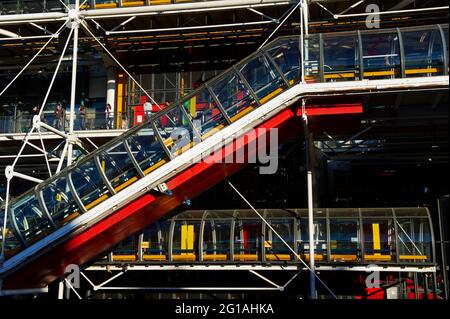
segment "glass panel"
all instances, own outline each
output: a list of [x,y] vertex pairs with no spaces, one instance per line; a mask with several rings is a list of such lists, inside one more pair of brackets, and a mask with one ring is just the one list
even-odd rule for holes
[[241,80],[236,74],[227,74],[225,78],[219,80],[215,84],[211,85],[213,91],[216,95],[219,101],[233,122],[257,107],[257,104],[253,97]]
[[[275,261],[292,260],[293,258],[291,250],[280,240],[281,239],[266,226],[266,233],[267,233],[265,246],[266,250],[266,260]],[[294,249],[294,219],[283,219],[281,220],[270,220],[270,224],[281,237]]]
[[355,35],[349,35],[331,36],[323,35],[324,47],[324,76],[326,82],[349,81],[358,80],[360,79],[359,70],[358,41],[358,37]]
[[143,232],[143,241],[142,245],[143,253],[143,261],[163,261],[167,260],[168,256],[168,248],[170,227],[171,220],[166,220],[168,221],[157,222],[146,228]]
[[449,56],[449,38],[449,28],[450,27],[446,26],[441,27],[443,28],[444,36],[446,40],[446,45],[445,52],[448,62]]
[[142,171],[146,174],[148,174],[158,167],[165,163],[169,160],[167,155],[164,150],[163,147],[156,137],[153,129],[150,124],[146,124],[134,134],[127,138],[127,141],[129,145],[133,155],[138,163]]
[[239,70],[251,87],[260,101],[262,105],[283,91],[285,84],[281,77],[273,66],[264,55],[260,55],[238,67]]
[[305,45],[304,46],[305,53],[304,62],[305,81],[308,83],[315,83],[321,81],[320,74],[320,40],[319,35],[309,35],[304,41]]
[[218,260],[228,260],[230,252],[230,238],[231,220],[206,220],[205,225],[203,243],[203,252],[205,261]]
[[430,228],[428,219],[422,218],[398,218],[398,223],[399,259],[400,263],[425,262],[431,262],[431,253],[432,249]]
[[68,181],[66,176],[60,176],[58,179],[54,180],[51,184],[44,186],[42,190],[43,198],[46,206],[56,225],[60,227],[79,215],[81,212],[73,197],[73,195],[69,188]]
[[[123,261],[136,260],[137,258],[137,239],[135,235],[133,235],[118,243],[113,250],[113,261]],[[127,256],[127,258],[126,259],[122,257],[120,256]]]
[[[314,242],[315,246],[314,248],[316,255],[316,261],[325,261],[327,253],[327,238],[326,223],[325,219],[314,219]],[[299,253],[304,256],[305,260],[309,260],[309,238],[308,219],[302,217],[300,228],[301,238],[301,242],[299,246]]]
[[203,140],[209,137],[227,125],[226,119],[225,118],[218,107],[212,96],[207,89],[203,89],[202,91],[186,99],[186,100],[183,104],[192,121],[193,125],[202,137]]
[[266,50],[273,60],[279,67],[285,76],[288,80],[292,80],[291,84],[299,82],[301,78],[300,67],[301,61],[298,43],[298,39],[284,39],[274,43],[271,47]]
[[332,261],[355,262],[359,260],[359,233],[358,222],[354,220],[342,220],[330,219],[330,242],[331,254],[330,258]]
[[194,139],[195,135],[189,121],[178,106],[172,110],[161,116],[156,119],[155,123],[163,138],[164,142],[173,155],[177,156],[188,150],[194,146]]
[[102,152],[99,156],[100,162],[107,178],[110,182],[113,188],[118,192],[138,180],[138,174],[131,160],[128,155],[124,146],[123,141],[118,142],[120,143],[114,146],[110,147],[106,152]]
[[234,255],[235,260],[240,261],[257,261],[260,259],[261,235],[261,222],[257,221],[249,220],[245,220],[241,221],[237,221],[235,225],[235,230],[234,251]]
[[[13,229],[9,219],[8,217],[6,228],[5,251],[5,256],[4,254],[5,260],[6,260],[13,256],[22,250],[23,248],[21,243],[16,236]],[[4,213],[4,208],[0,208],[0,246],[1,247],[3,239],[3,235]]]
[[440,32],[437,30],[426,30],[402,32],[405,53],[406,75],[408,77],[417,77],[438,75],[442,74],[443,58],[443,50]]
[[30,193],[19,201],[15,203],[11,206],[11,211],[13,214],[19,231],[24,239],[28,241],[32,241],[35,237],[39,236],[39,238],[47,234],[51,231],[51,227],[47,217],[44,212],[42,212],[38,202],[33,193]]
[[366,263],[370,263],[371,261],[378,262],[389,262],[395,260],[395,238],[394,223],[392,219],[386,220],[369,219],[363,221],[364,245]]
[[382,79],[401,78],[401,67],[400,50],[398,34],[395,31],[390,33],[362,33],[363,56],[364,68],[364,77],[368,79]]
[[103,182],[96,166],[93,160],[90,160],[85,163],[75,168],[71,174],[74,187],[87,210],[91,209],[109,197],[108,190],[106,186]]

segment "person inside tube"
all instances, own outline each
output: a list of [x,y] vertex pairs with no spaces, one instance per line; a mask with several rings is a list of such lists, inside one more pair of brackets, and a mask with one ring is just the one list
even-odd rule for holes
[[108,129],[112,129],[113,127],[113,125],[114,113],[110,104],[108,103],[106,106],[105,112],[106,118],[106,128]]
[[55,108],[54,113],[53,127],[59,130],[62,130],[63,128],[63,111],[61,103],[58,103]]

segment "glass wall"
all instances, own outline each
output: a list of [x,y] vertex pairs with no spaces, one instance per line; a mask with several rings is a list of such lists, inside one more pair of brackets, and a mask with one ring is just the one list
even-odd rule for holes
[[[275,210],[267,209],[264,215],[270,226],[289,244],[288,248],[281,239],[250,210],[224,211],[187,211],[169,220],[163,220],[150,226],[142,232],[142,242],[143,260],[149,262],[161,262],[170,260],[167,256],[172,255],[172,262],[230,263],[260,263],[264,262],[283,263],[299,263],[298,257],[307,262],[309,258],[308,213],[306,209],[288,210]],[[382,263],[388,265],[393,264],[414,265],[433,265],[435,261],[431,220],[427,208],[404,208],[338,209],[315,209],[314,216],[314,225],[315,259],[317,264],[342,264],[346,265]],[[140,254],[136,251],[126,253],[131,256],[123,258],[132,259]],[[296,248],[298,253],[293,255]],[[199,248],[202,253],[200,259]]]

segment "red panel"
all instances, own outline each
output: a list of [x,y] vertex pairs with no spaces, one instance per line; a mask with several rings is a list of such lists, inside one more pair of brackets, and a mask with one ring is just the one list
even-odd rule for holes
[[[317,105],[308,105],[306,109],[307,116],[333,115],[350,114],[359,114],[363,113],[363,107],[362,103],[355,103],[353,104],[331,104],[327,106],[325,105],[315,106]],[[296,115],[301,116],[302,114],[302,110],[299,108]]]
[[[174,192],[172,196],[147,193],[81,233],[75,235],[64,243],[59,243],[5,278],[3,283],[5,289],[19,289],[45,286],[55,280],[62,277],[65,267],[70,264],[84,264],[111,248],[117,243],[155,221],[178,206],[187,198],[192,198],[196,196],[243,168],[246,164],[221,164],[216,160],[223,158],[231,153],[236,153],[237,149],[225,148],[224,154],[216,153],[212,156],[215,161],[201,162],[182,172],[168,181],[167,185]],[[261,128],[278,128],[279,141],[283,141],[290,137],[299,136],[301,127],[291,110],[285,110],[259,126]],[[261,138],[263,131],[257,129],[257,134],[248,140],[242,137],[236,141],[234,145],[244,145],[257,138]],[[246,156],[252,155],[246,149]]]

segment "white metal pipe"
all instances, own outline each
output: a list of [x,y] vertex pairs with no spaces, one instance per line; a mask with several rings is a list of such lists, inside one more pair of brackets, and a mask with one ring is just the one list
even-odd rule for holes
[[44,13],[21,14],[7,15],[0,15],[0,24],[6,24],[10,25],[15,24],[20,24],[34,22],[42,22],[59,21],[64,20],[68,17],[66,13],[51,13],[48,12]]
[[111,18],[145,15],[154,15],[158,14],[195,12],[228,10],[244,8],[265,7],[269,6],[284,5],[297,2],[298,1],[286,0],[236,0],[232,1],[226,0],[220,0],[218,1],[195,2],[187,3],[172,4],[153,6],[139,6],[135,7],[104,9],[93,9],[80,12],[81,16],[88,19],[97,18]]
[[13,172],[13,176],[16,177],[30,181],[37,183],[39,183],[38,184],[43,182],[43,180],[35,178],[35,177],[30,176],[14,171]]
[[[435,11],[448,10],[450,6],[440,6],[442,7],[422,8],[416,9],[398,10],[388,11],[376,12],[377,15],[381,15],[398,14],[407,13],[422,12]],[[349,14],[335,14],[334,17],[335,19],[351,17],[361,17],[371,15],[375,13],[373,12],[365,12],[367,13]]]
[[49,175],[49,177],[52,177],[52,174],[48,158],[47,153],[45,147],[44,141],[43,141],[41,132],[39,127],[37,128],[39,136],[39,137],[41,144],[43,152],[45,159],[45,160]]
[[[70,104],[69,125],[69,136],[73,136],[74,126],[76,95],[77,73],[78,48],[78,44],[79,26],[78,21],[73,22],[73,44],[72,67],[71,92]],[[67,165],[70,166],[73,160],[73,144],[70,140],[68,142]],[[76,0],[75,6],[77,11],[79,7],[79,0]]]
[[207,29],[211,29],[231,27],[238,27],[256,25],[260,25],[276,23],[273,21],[256,21],[254,22],[231,23],[227,24],[207,25],[185,27],[161,28],[157,29],[149,29],[133,30],[111,31],[106,31],[106,35],[124,34],[147,33],[159,32],[172,31],[181,31]]
[[64,160],[65,157],[67,152],[68,147],[68,143],[67,140],[64,146],[60,160],[57,167],[56,174],[60,172],[61,171]]
[[41,122],[40,123],[39,125],[47,130],[52,132],[56,134],[57,135],[61,136],[63,138],[68,139],[69,137],[69,135],[65,134],[66,133],[60,131],[45,123]]
[[42,288],[19,289],[9,290],[4,290],[0,289],[0,296],[10,296],[27,295],[31,294],[48,293],[48,286]]
[[[311,267],[310,274],[310,293],[311,299],[317,299],[316,293],[315,282],[315,248],[314,237],[313,204],[313,181],[311,167],[308,168],[307,176],[308,210],[308,219],[309,239],[309,243],[310,247],[309,247],[310,269]],[[310,156],[308,149],[307,151],[307,156]]]

